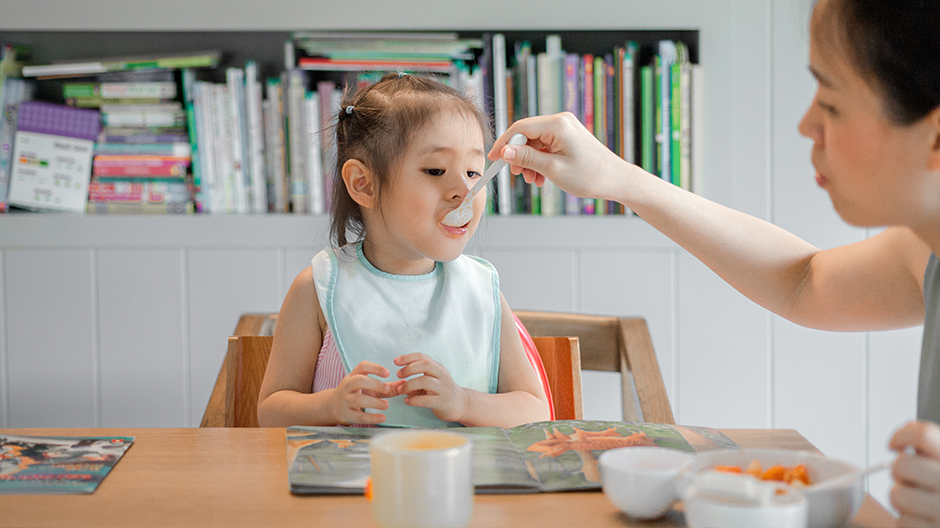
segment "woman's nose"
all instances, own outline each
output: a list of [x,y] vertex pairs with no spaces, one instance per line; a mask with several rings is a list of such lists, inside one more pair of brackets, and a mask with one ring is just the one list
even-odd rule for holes
[[798,132],[803,136],[812,140],[817,143],[821,142],[822,136],[822,126],[818,116],[819,111],[814,98],[798,125]]

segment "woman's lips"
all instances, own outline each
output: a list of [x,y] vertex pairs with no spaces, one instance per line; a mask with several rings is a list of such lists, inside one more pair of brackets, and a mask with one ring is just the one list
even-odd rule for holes
[[828,179],[824,176],[818,173],[817,173],[815,178],[817,185],[821,187],[825,187],[828,183]]

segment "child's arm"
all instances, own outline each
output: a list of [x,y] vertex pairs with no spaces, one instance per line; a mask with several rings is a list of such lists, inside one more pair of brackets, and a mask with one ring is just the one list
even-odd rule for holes
[[395,364],[403,367],[396,373],[400,379],[417,374],[424,374],[405,382],[398,391],[408,395],[405,399],[405,404],[432,409],[437,417],[446,421],[455,421],[467,426],[496,426],[506,428],[530,422],[549,420],[548,403],[537,374],[528,360],[511,311],[502,294],[499,294],[502,308],[498,387],[498,394],[489,394],[457,386],[445,368],[432,359],[422,353],[406,354],[395,359]]
[[318,355],[321,347],[326,324],[319,303],[309,266],[295,278],[279,312],[272,349],[259,395],[258,416],[260,426],[325,425],[360,423],[376,424],[385,420],[385,415],[365,413],[362,408],[387,409],[388,401],[380,398],[396,395],[395,387],[368,376],[388,377],[389,373],[387,369],[371,362],[362,362],[349,373],[336,388],[311,393]]

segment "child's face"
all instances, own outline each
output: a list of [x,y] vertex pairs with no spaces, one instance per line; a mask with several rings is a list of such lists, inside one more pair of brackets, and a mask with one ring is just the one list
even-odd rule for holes
[[433,261],[451,261],[461,254],[477,226],[485,206],[486,192],[479,192],[474,199],[472,220],[466,225],[457,228],[442,224],[444,216],[460,204],[469,190],[482,175],[485,165],[484,141],[483,134],[475,120],[456,113],[444,112],[434,118],[413,136],[398,170],[391,177],[381,196],[376,221],[370,222],[366,231],[364,251],[372,264],[386,272],[400,274],[420,274],[429,272],[433,267]]

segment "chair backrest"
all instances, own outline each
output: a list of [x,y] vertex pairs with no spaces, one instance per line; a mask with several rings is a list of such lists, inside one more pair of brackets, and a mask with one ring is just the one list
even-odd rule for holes
[[623,420],[675,424],[674,419],[646,322],[642,317],[616,317],[530,311],[516,311],[516,315],[532,336],[575,336],[579,338],[581,365],[582,370],[592,370],[620,372],[622,376],[623,410]]
[[[201,427],[258,427],[257,400],[273,341],[273,336],[237,335],[229,337],[227,352],[218,378],[201,423]],[[581,395],[580,356],[577,338],[548,336],[532,339],[538,351],[552,398],[555,419],[580,419],[584,416]],[[259,321],[272,319],[262,314],[245,314],[236,329],[256,328]]]

